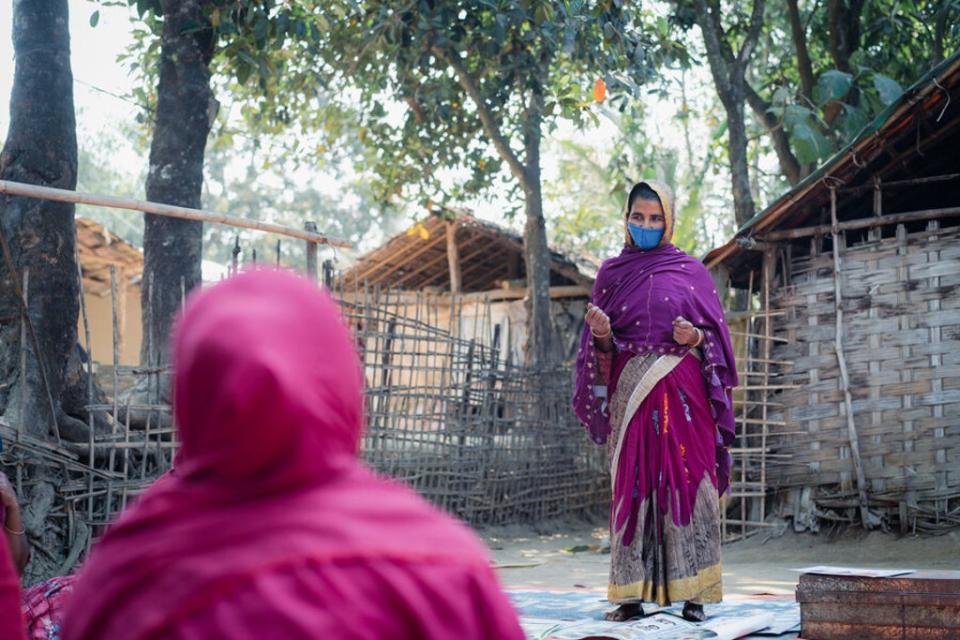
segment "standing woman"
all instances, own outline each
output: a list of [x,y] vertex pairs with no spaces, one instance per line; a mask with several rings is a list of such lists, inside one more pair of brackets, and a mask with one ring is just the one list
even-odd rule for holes
[[609,620],[624,620],[643,615],[642,601],[663,605],[684,600],[683,617],[692,620],[704,620],[703,604],[722,601],[719,498],[727,489],[730,470],[729,448],[735,435],[731,393],[738,381],[730,338],[714,283],[703,264],[670,244],[674,227],[673,198],[668,186],[650,180],[637,184],[630,190],[625,217],[625,246],[619,256],[605,260],[597,276],[587,314],[578,358],[574,410],[597,444],[608,443],[613,498],[610,516],[611,564],[607,599],[619,607],[606,615]]

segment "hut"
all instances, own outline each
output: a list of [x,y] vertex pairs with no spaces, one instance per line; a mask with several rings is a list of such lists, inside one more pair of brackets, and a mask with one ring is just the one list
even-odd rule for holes
[[[116,313],[118,361],[122,366],[139,364],[140,346],[142,340],[140,286],[143,267],[142,251],[118,237],[101,224],[86,218],[78,217],[76,221],[78,252],[83,281],[84,304],[89,326],[92,359],[99,363],[113,363],[114,317]],[[82,346],[87,347],[82,313],[78,320],[78,335]],[[111,269],[114,275],[111,285]]]
[[[99,365],[112,364],[114,356],[114,314],[116,314],[117,363],[122,366],[139,366],[142,337],[141,282],[144,268],[144,258],[142,250],[113,233],[102,224],[88,218],[76,217],[78,253],[82,276],[85,311],[88,317],[92,360]],[[202,277],[205,284],[218,282],[228,275],[228,268],[213,261],[201,260]],[[86,331],[83,324],[83,313],[78,318],[78,335],[80,344],[86,349]],[[111,270],[114,275],[111,284]]]
[[744,318],[749,349],[743,364],[747,391],[739,400],[741,476],[759,497],[752,516],[759,527],[766,491],[773,488],[781,514],[793,517],[795,528],[817,528],[822,521],[856,522],[868,527],[898,525],[901,531],[938,531],[960,524],[960,156],[960,57],[959,53],[939,64],[909,89],[847,147],[739,229],[730,241],[712,251],[704,260],[718,280],[745,292],[748,308],[732,315]]
[[463,211],[435,212],[364,256],[336,279],[324,272],[354,329],[366,374],[367,423],[363,448],[364,458],[380,472],[405,480],[437,505],[476,525],[503,524],[600,513],[608,503],[609,489],[601,449],[591,445],[570,409],[572,382],[570,360],[575,356],[596,266],[551,252],[551,313],[559,362],[534,370],[524,361],[526,287],[522,236]]
[[[502,226],[476,218],[467,211],[446,209],[437,211],[357,260],[340,278],[344,299],[354,301],[373,294],[388,300],[392,292],[394,302],[409,307],[401,312],[416,315],[416,307],[423,303],[432,308],[431,323],[458,336],[474,338],[481,344],[491,346],[496,336],[504,363],[524,364],[524,344],[526,337],[526,312],[523,300],[527,294],[522,236]],[[586,302],[589,298],[597,264],[584,256],[573,257],[551,250],[551,316],[560,359],[568,359],[576,353]]]

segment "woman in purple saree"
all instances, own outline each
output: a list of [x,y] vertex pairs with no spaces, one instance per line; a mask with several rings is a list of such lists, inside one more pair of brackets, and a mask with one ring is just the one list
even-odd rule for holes
[[714,283],[703,264],[670,244],[674,223],[672,194],[665,184],[649,181],[636,184],[630,192],[625,217],[626,244],[620,255],[606,260],[598,273],[588,310],[578,357],[574,410],[597,444],[606,443],[610,455],[613,498],[610,516],[611,566],[607,598],[619,607],[607,615],[608,619],[621,620],[643,615],[641,602],[685,601],[684,616],[695,621],[704,619],[702,604],[722,601],[719,498],[727,489],[730,470],[729,448],[735,435],[731,393],[738,380],[729,333]]

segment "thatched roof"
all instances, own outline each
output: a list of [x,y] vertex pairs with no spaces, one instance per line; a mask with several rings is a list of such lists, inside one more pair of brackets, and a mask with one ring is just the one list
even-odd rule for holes
[[[478,219],[467,213],[447,211],[431,214],[406,231],[396,235],[380,247],[359,258],[341,277],[344,285],[349,288],[366,285],[411,290],[434,288],[445,291],[450,290],[450,275],[447,248],[447,228],[452,224],[460,267],[462,292],[480,292],[501,288],[508,283],[525,279],[522,236],[501,226]],[[551,250],[551,286],[577,285],[591,286],[597,267],[586,259],[575,259]]]
[[102,295],[110,291],[110,267],[115,266],[117,273],[117,285],[121,285],[120,278],[125,278],[127,284],[139,278],[143,270],[143,255],[141,251],[107,230],[104,226],[92,220],[78,217],[76,222],[78,247],[85,292]]
[[[928,72],[861,132],[854,141],[827,161],[818,169],[751,219],[725,244],[711,251],[704,260],[710,268],[723,264],[729,270],[734,283],[743,284],[744,274],[758,267],[761,254],[743,249],[744,239],[764,240],[764,234],[824,223],[822,216],[830,201],[830,186],[838,186],[838,219],[842,221],[871,215],[872,181],[876,177],[887,183],[932,176],[955,174],[958,169],[957,150],[960,146],[960,51]],[[890,197],[884,196],[883,215],[943,206],[942,202],[951,202],[960,191],[960,180],[930,185],[924,189],[901,190]]]

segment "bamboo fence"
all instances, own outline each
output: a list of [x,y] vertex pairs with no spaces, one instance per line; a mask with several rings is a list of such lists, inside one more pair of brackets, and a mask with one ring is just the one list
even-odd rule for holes
[[[366,374],[366,427],[362,450],[365,461],[379,472],[403,480],[436,505],[474,525],[537,523],[551,518],[597,516],[609,505],[608,475],[602,449],[592,445],[570,409],[572,369],[567,362],[545,371],[532,371],[514,361],[509,328],[494,321],[490,300],[473,296],[452,296],[439,303],[437,297],[370,288],[333,291],[355,335]],[[34,475],[41,466],[57,488],[46,521],[31,528],[31,541],[37,552],[25,580],[29,582],[68,572],[91,543],[131,500],[172,465],[177,443],[170,407],[161,396],[170,376],[153,344],[147,344],[148,362],[136,366],[120,365],[120,316],[117,271],[110,268],[110,295],[112,307],[112,363],[86,363],[86,369],[107,394],[98,400],[91,383],[89,390],[90,439],[86,443],[45,441],[29,437],[18,425],[0,425],[4,448],[0,463],[14,480],[19,495],[30,505]],[[81,335],[91,344],[81,279]],[[135,404],[128,399],[130,389],[138,389]],[[23,353],[32,347],[24,332]]]

